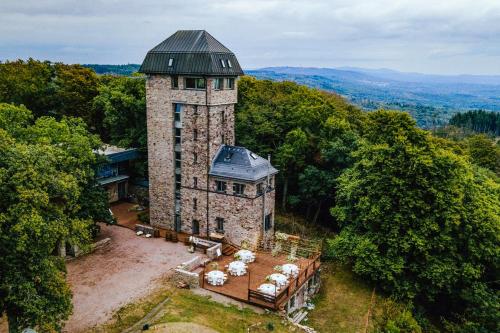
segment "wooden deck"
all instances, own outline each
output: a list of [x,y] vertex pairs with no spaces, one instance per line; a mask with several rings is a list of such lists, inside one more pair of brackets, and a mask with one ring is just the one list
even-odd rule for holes
[[[223,286],[213,286],[207,283],[203,278],[204,274],[210,270],[208,267],[201,274],[201,284],[203,288],[238,300],[272,309],[280,309],[284,304],[320,267],[319,255],[311,259],[303,258],[299,258],[295,263],[300,269],[298,277],[290,281],[289,285],[280,290],[277,295],[273,296],[260,293],[257,288],[262,284],[266,282],[266,277],[272,273],[276,273],[275,266],[286,264],[288,261],[285,255],[273,257],[269,252],[257,252],[255,262],[248,264],[248,272],[245,276],[236,277],[228,274],[228,279]],[[217,262],[219,266],[218,270],[226,270],[225,266],[236,259],[231,256],[222,256]]]

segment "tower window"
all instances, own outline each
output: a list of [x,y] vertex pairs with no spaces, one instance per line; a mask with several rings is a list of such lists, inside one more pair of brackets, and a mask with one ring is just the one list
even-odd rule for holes
[[258,183],[257,186],[257,195],[259,195],[263,194],[264,190],[263,192],[263,183]]
[[181,186],[181,175],[177,174],[175,176],[175,183],[176,191],[179,190],[180,190]]
[[272,214],[267,214],[265,217],[264,225],[265,231],[267,231],[271,229],[272,227]]
[[217,192],[226,193],[227,185],[228,184],[224,181],[222,181],[216,180],[216,190]]
[[216,231],[219,232],[224,232],[224,219],[220,217],[217,217],[216,220]]
[[227,89],[234,89],[235,79],[233,78],[227,78],[227,83],[226,85]]
[[193,177],[193,183],[195,188],[197,188],[198,184],[198,178],[197,177]]
[[198,137],[198,131],[199,130],[195,129],[193,131],[193,137],[194,141],[197,141]]
[[197,210],[197,198],[193,198],[193,210]]
[[174,89],[178,89],[178,76],[172,76],[171,83],[172,81],[172,88]]
[[221,136],[221,141],[224,145],[225,143],[225,136],[223,133]]
[[226,66],[224,60],[225,59],[220,59],[221,65],[224,69]]
[[243,196],[244,194],[245,189],[245,185],[243,184],[238,183],[234,183],[233,186],[233,193],[234,195]]
[[182,108],[182,104],[175,104],[174,120],[177,121],[181,121]]
[[194,113],[194,115],[198,115],[198,105],[194,105],[193,107]]
[[196,164],[198,161],[198,155],[195,151],[195,153],[193,153],[193,162]]
[[175,128],[175,143],[177,144],[181,144],[181,129],[179,128]]
[[222,90],[223,88],[223,81],[225,81],[221,78],[215,78],[213,82],[214,82],[214,89],[217,90]]
[[188,89],[205,89],[205,79],[203,78],[185,78],[185,88]]
[[227,63],[229,68],[232,68],[232,64],[230,60],[228,58]]
[[168,67],[172,67],[173,65],[174,59],[172,58],[170,58],[168,62]]
[[181,168],[181,152],[175,152],[175,167],[177,168]]

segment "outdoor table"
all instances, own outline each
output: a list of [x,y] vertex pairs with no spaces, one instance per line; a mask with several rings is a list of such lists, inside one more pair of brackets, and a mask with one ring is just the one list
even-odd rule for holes
[[255,261],[255,254],[252,252],[248,250],[243,249],[236,252],[235,257],[236,258],[240,261],[244,262],[245,263],[250,263]]
[[258,289],[260,291],[263,293],[274,296],[278,293],[279,289],[275,285],[267,283],[266,283],[259,286]]
[[290,278],[291,277],[295,278],[297,277],[299,273],[299,269],[297,265],[293,264],[284,264],[282,267],[282,273]]
[[279,273],[274,273],[269,276],[269,280],[273,281],[276,285],[279,288],[284,286],[288,284],[288,279],[286,275]]
[[236,276],[241,276],[246,274],[247,272],[247,268],[244,262],[240,261],[234,261],[230,263],[229,262],[228,270],[231,275]]
[[224,271],[215,270],[213,271],[211,271],[206,274],[207,280],[208,283],[212,285],[223,285],[225,281]]

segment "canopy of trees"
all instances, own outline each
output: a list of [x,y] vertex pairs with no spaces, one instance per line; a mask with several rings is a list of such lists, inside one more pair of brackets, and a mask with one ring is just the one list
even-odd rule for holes
[[[280,171],[277,178],[282,209],[286,210],[290,205],[314,221],[320,217],[329,222],[328,207],[333,201],[334,193],[332,186],[341,169],[350,163],[349,152],[356,143],[356,139],[364,124],[365,113],[349,104],[337,95],[314,90],[291,82],[275,82],[259,80],[249,77],[243,77],[239,82],[239,101],[236,111],[236,132],[237,144],[245,146],[263,156],[272,155],[272,162]],[[317,195],[313,194],[319,189],[324,189]]]
[[[32,111],[35,117],[52,116],[57,119],[68,116],[81,118],[92,133],[99,135],[102,141],[123,147],[133,147],[138,148],[146,155],[147,151],[145,91],[145,83],[142,77],[99,76],[91,69],[76,65],[69,65],[58,63],[42,62],[31,59],[26,61],[20,60],[12,62],[0,63],[0,102],[11,103],[25,106]],[[142,176],[146,176],[146,157],[137,162],[137,171]]]
[[89,242],[94,220],[108,216],[106,194],[94,184],[94,170],[97,160],[94,150],[102,144],[97,137],[89,134],[84,123],[76,118],[68,118],[58,121],[51,117],[41,117],[35,120],[32,113],[26,108],[0,103],[0,266],[2,270],[0,277],[0,313],[7,313],[10,332],[17,332],[26,327],[38,327],[40,332],[58,330],[71,311],[71,293],[65,281],[65,266],[62,258],[56,257],[58,246],[66,242],[83,247]]
[[455,126],[469,129],[479,133],[484,133],[491,134],[496,136],[500,136],[500,112],[489,112],[481,110],[475,110],[462,113],[457,113],[450,119],[449,124]]
[[460,321],[462,330],[470,332],[495,332],[499,330],[500,307],[498,291],[498,275],[500,247],[500,187],[485,171],[470,164],[465,157],[460,156],[445,148],[428,133],[417,128],[414,121],[407,114],[396,112],[378,111],[369,114],[367,130],[358,148],[353,154],[354,164],[343,172],[338,181],[336,205],[331,210],[342,226],[339,236],[329,242],[329,251],[333,257],[352,264],[355,272],[374,281],[391,293],[403,299],[415,300],[421,304],[425,304],[430,311]]

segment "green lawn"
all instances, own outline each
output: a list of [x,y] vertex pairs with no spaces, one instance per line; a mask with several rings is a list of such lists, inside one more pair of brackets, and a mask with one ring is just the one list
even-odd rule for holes
[[[366,324],[366,316],[370,305],[373,287],[365,283],[354,276],[347,267],[330,263],[324,263],[322,270],[322,284],[320,292],[316,297],[314,301],[316,308],[309,313],[307,325],[313,327],[320,333],[337,332],[347,333],[352,332],[363,332]],[[371,332],[371,325],[369,325],[367,332]]]
[[118,311],[109,323],[93,330],[92,332],[118,333],[130,327],[139,321],[158,304],[168,297],[168,301],[163,305],[157,317],[148,324],[159,324],[173,322],[188,322],[200,324],[213,329],[221,333],[272,332],[284,333],[289,332],[300,332],[296,328],[291,326],[279,316],[273,313],[260,314],[248,309],[241,310],[234,306],[224,305],[211,300],[207,297],[196,295],[188,290],[183,290],[171,287],[166,283],[164,289],[157,291],[146,300],[127,305]]

